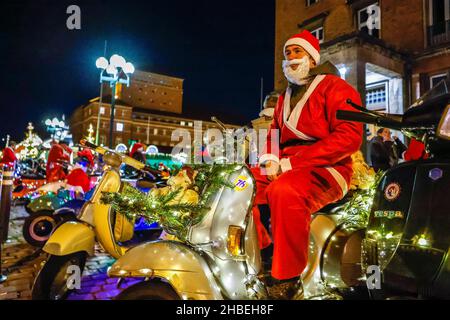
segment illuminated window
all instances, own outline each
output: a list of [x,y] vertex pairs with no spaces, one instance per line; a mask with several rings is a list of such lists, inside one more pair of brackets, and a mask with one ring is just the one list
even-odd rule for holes
[[105,108],[104,107],[100,107],[100,114],[103,114],[101,115],[105,114]]
[[117,124],[116,122],[116,131],[121,132],[122,132],[124,127],[123,123],[118,122]]

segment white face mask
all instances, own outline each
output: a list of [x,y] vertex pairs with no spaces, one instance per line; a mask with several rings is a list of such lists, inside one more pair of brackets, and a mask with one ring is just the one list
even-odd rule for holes
[[[304,80],[308,77],[310,69],[310,59],[305,55],[302,59],[284,60],[282,65],[283,67],[284,74],[288,81],[295,84],[299,85],[303,85],[308,81]],[[296,70],[292,69],[291,65],[298,65]]]

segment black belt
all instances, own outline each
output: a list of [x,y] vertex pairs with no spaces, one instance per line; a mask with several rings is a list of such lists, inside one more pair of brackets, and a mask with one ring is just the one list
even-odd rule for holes
[[283,149],[287,147],[296,146],[308,146],[313,144],[317,141],[298,140],[290,140],[280,145],[280,149]]

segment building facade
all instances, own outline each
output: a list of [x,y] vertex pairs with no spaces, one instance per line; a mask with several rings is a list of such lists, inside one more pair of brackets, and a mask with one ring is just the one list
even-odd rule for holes
[[[367,109],[401,115],[414,101],[448,75],[450,68],[450,0],[276,0],[275,78],[274,88],[279,92],[285,89],[286,83],[281,67],[284,43],[291,36],[303,30],[310,30],[321,42],[321,62],[329,60],[339,68],[342,77],[358,90]],[[369,125],[368,130],[372,135],[375,129]]]
[[[115,106],[115,115],[113,133],[113,145],[124,144],[128,146],[137,141],[150,145],[155,145],[161,152],[170,152],[171,148],[178,143],[172,140],[172,132],[177,129],[187,129],[194,138],[195,121],[202,121],[202,131],[212,128],[218,128],[217,124],[207,119],[195,119],[183,116],[182,109],[183,79],[176,78],[142,71],[137,71],[132,75],[130,87],[121,86],[117,90]],[[101,102],[98,97],[75,109],[71,117],[70,121],[74,142],[86,137],[90,126],[96,129],[99,122],[98,143],[102,145],[109,145],[109,136],[111,105],[111,89],[104,87],[105,94]],[[239,126],[226,124],[226,128],[236,128]]]

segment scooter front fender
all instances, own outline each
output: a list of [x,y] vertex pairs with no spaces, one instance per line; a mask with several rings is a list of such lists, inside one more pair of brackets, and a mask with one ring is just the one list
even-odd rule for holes
[[223,299],[213,274],[204,257],[190,247],[179,242],[171,241],[156,241],[140,245],[131,249],[124,255],[117,260],[108,271],[108,275],[112,277],[138,277],[159,278],[168,281],[182,299],[207,300],[221,300]]
[[76,221],[68,221],[60,226],[53,232],[43,248],[44,251],[52,255],[61,256],[77,252],[84,251],[90,255],[94,255],[95,237],[95,233],[91,227],[83,223]]

